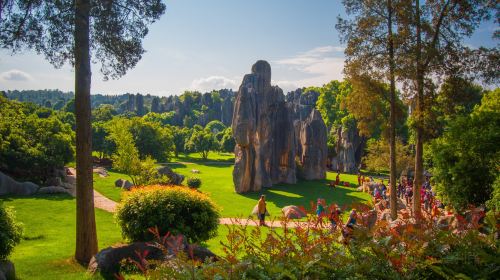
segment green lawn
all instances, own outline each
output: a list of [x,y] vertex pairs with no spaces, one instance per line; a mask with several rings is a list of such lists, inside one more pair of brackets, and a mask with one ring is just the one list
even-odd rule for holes
[[191,153],[187,155],[179,154],[179,156],[171,159],[171,162],[225,162],[234,162],[234,154],[232,153],[224,153],[210,152],[207,159],[203,159],[199,153]]
[[[19,279],[82,279],[87,277],[85,268],[74,262],[72,258],[75,248],[75,220],[76,214],[75,199],[65,195],[52,195],[50,196],[40,196],[25,198],[1,198],[5,205],[15,207],[17,220],[24,224],[24,238],[14,251],[10,259],[14,262]],[[96,219],[99,247],[101,249],[121,241],[121,233],[119,227],[114,223],[112,214],[96,208]]]
[[[10,258],[15,264],[18,279],[87,279],[91,277],[86,272],[86,268],[81,266],[72,259],[75,247],[75,198],[64,195],[46,196],[1,198],[6,207],[14,207],[17,220],[24,224],[24,238],[14,251]],[[119,242],[123,242],[120,229],[114,222],[112,214],[96,208],[96,219],[99,247],[101,249]],[[217,254],[223,253],[220,241],[226,242],[226,237],[228,233],[228,226],[222,225],[218,227],[218,236],[217,236],[203,244]],[[263,233],[269,232],[268,228],[263,228]],[[101,278],[97,276],[93,278]]]
[[98,174],[94,173],[94,189],[106,197],[114,201],[119,201],[121,194],[121,188],[115,187],[115,181],[119,179],[123,179],[131,181],[129,176],[124,174],[115,172],[108,170],[108,177],[100,178]]
[[[225,217],[248,217],[261,194],[265,194],[267,202],[268,210],[271,215],[281,216],[281,208],[288,205],[295,205],[308,207],[311,201],[316,201],[317,198],[323,198],[329,203],[336,203],[340,205],[350,204],[354,202],[367,202],[370,198],[369,194],[356,191],[355,187],[339,187],[332,189],[327,186],[328,182],[335,179],[336,174],[331,172],[327,173],[327,180],[305,181],[300,181],[294,185],[279,184],[270,188],[257,193],[239,194],[235,193],[232,178],[233,165],[211,164],[169,164],[175,171],[188,177],[191,176],[201,178],[202,182],[201,191],[210,195],[217,204],[222,207],[222,215]],[[357,175],[342,174],[340,179],[357,185]],[[199,170],[201,174],[194,174],[190,172],[194,169]]]
[[[281,216],[280,210],[285,206],[290,205],[295,205],[308,207],[311,201],[316,201],[317,198],[323,198],[329,203],[336,203],[340,205],[350,204],[356,202],[366,202],[371,198],[368,194],[356,191],[354,187],[339,187],[332,189],[327,186],[328,182],[335,179],[336,173],[327,172],[327,180],[305,181],[300,181],[294,185],[279,184],[270,188],[257,193],[239,194],[235,193],[232,178],[233,165],[228,162],[215,162],[217,157],[209,157],[208,163],[198,162],[190,163],[177,159],[178,163],[168,164],[173,170],[188,177],[199,177],[202,181],[201,191],[210,195],[213,200],[222,208],[222,215],[225,217],[248,217],[261,194],[265,194],[268,202],[268,210],[272,216]],[[127,176],[119,173],[109,172],[110,177],[104,178],[94,175],[94,182],[95,189],[107,197],[115,201],[119,201],[120,197],[121,189],[114,187],[114,181],[119,178],[127,178]],[[357,185],[357,175],[341,174],[340,181],[347,181],[353,185]],[[194,169],[199,170],[200,174],[194,174],[190,171]],[[190,157],[196,155],[191,153]],[[212,156],[217,154],[213,152]]]

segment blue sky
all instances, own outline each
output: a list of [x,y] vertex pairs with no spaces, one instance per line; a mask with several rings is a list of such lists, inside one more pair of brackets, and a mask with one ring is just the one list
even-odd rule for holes
[[[128,92],[161,95],[179,94],[186,90],[199,90],[203,92],[221,88],[230,88],[237,89],[244,74],[248,73],[252,64],[260,58],[271,62],[273,83],[283,88],[285,92],[303,86],[319,86],[333,79],[342,79],[343,57],[343,48],[339,43],[338,34],[334,28],[337,15],[345,13],[339,0],[254,0],[250,1],[234,0],[166,0],[167,11],[159,21],[151,26],[150,32],[143,42],[147,52],[137,66],[120,79],[104,82],[99,72],[99,65],[93,65],[92,93],[115,94]],[[74,73],[70,67],[66,66],[61,69],[54,69],[43,57],[30,52],[11,56],[8,52],[0,50],[0,90],[57,88],[66,91],[71,91],[74,86]],[[482,25],[467,43],[473,46],[497,44],[490,39],[495,26],[491,23]]]

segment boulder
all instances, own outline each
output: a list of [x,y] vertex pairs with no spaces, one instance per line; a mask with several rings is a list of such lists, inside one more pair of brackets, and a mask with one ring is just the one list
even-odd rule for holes
[[259,60],[252,67],[252,73],[245,75],[236,97],[232,123],[232,131],[236,142],[235,153],[235,163],[233,173],[233,180],[236,192],[241,193],[260,190],[264,187],[269,187],[277,183],[296,183],[295,146],[296,141],[294,132],[292,107],[286,104],[282,90],[278,87],[271,86],[271,68],[268,62]]
[[48,186],[61,186],[62,182],[61,178],[59,177],[51,177],[47,179],[45,183]]
[[46,187],[42,187],[38,190],[38,194],[60,194],[58,193],[70,194],[70,193],[66,188],[59,186],[50,186]]
[[124,180],[122,179],[117,179],[115,182],[115,187],[120,187],[120,189],[123,185]]
[[99,175],[99,177],[104,178],[109,176],[108,172],[107,171],[104,167],[95,167],[97,168],[93,168],[93,173],[95,173]]
[[111,247],[106,248],[97,253],[91,260],[88,267],[89,272],[93,274],[98,272],[106,279],[116,279],[114,274],[118,274],[120,271],[121,264],[124,260],[140,262],[140,255],[144,255],[147,250],[148,254],[144,257],[148,260],[164,260],[174,256],[179,252],[185,253],[188,258],[197,260],[204,261],[210,258],[217,259],[217,256],[207,249],[194,245],[189,245],[184,236],[180,235],[181,236],[169,236],[161,245],[150,242],[137,242],[130,244]]
[[35,194],[39,188],[39,186],[31,182],[24,182],[22,183],[18,182],[9,176],[1,172],[0,173],[0,195],[14,195],[27,196]]
[[15,272],[15,268],[13,263],[7,260],[3,260],[5,261],[0,261],[0,280],[4,280],[2,279],[9,280],[14,280],[16,279]]
[[166,166],[163,166],[158,168],[158,174],[162,176],[166,176],[169,180],[169,183],[176,185],[181,185],[185,177],[182,175],[175,173],[170,167]]
[[301,171],[301,177],[306,180],[311,180],[326,179],[326,166],[328,153],[327,146],[327,128],[318,110],[312,109],[310,114],[302,123],[301,121],[300,135],[301,154],[300,155],[302,168]]
[[286,206],[281,209],[283,210],[281,210],[284,216],[285,217],[289,219],[299,219],[307,216],[307,213],[298,207],[294,205],[289,205],[291,206]]
[[130,181],[126,180],[124,180],[121,188],[127,191],[128,191],[134,186]]

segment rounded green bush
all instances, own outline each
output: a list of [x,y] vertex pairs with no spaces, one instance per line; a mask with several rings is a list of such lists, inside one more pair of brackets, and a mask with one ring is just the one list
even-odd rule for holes
[[147,186],[148,187],[135,188],[125,194],[117,209],[115,216],[122,230],[122,235],[132,241],[150,241],[154,239],[154,235],[148,230],[152,228],[157,227],[161,235],[165,235],[168,232],[175,235],[182,234],[191,242],[196,242],[205,241],[215,236],[217,231],[220,215],[218,207],[212,202],[208,196],[195,190],[181,187]]
[[188,187],[197,189],[198,188],[202,185],[200,184],[202,183],[200,178],[192,177],[187,179],[187,185]]
[[10,254],[16,245],[20,242],[22,235],[22,224],[15,221],[14,211],[10,208],[5,208],[0,202],[0,260],[5,260]]

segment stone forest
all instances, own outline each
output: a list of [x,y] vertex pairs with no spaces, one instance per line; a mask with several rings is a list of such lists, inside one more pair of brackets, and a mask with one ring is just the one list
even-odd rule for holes
[[500,274],[500,172],[499,5],[491,1],[402,1],[394,0],[242,1],[156,0],[138,1],[0,0],[0,280],[29,279],[466,279],[497,279]]

